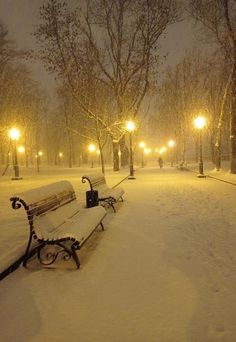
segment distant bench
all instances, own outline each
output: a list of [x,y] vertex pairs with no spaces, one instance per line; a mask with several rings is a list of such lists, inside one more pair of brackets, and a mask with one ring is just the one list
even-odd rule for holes
[[[21,193],[10,198],[13,209],[19,209],[23,206],[26,211],[30,228],[29,240],[27,246],[23,262],[25,267],[28,259],[37,253],[38,258],[41,264],[46,265],[51,265],[57,258],[61,252],[65,261],[72,257],[77,267],[80,268],[80,262],[76,250],[79,250],[94,231],[99,224],[104,229],[102,221],[106,214],[105,210],[102,206],[98,206],[87,209],[81,207],[76,198],[75,192],[70,182],[66,181],[61,181]],[[56,245],[55,252],[46,253],[46,258],[44,261],[41,253],[44,247],[50,245]],[[32,245],[34,239],[36,244]]]
[[84,176],[82,177],[82,181],[84,184],[87,180],[90,186],[90,190],[97,190],[98,192],[98,196],[99,202],[103,202],[107,204],[113,208],[114,212],[116,212],[114,205],[114,204],[120,200],[123,201],[123,198],[124,190],[120,187],[111,188],[107,186],[105,176],[101,173],[95,173],[90,175]]

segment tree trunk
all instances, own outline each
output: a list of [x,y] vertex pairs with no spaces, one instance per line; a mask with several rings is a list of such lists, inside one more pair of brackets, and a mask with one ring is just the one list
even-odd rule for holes
[[121,160],[121,166],[123,167],[128,165],[129,163],[129,150],[126,145],[125,140],[125,136],[123,136],[120,141]]
[[104,155],[102,145],[100,141],[100,139],[98,139],[98,143],[100,154],[100,158],[101,164],[102,172],[105,176],[105,170]]
[[185,137],[183,137],[181,149],[181,159],[180,166],[181,168],[184,167],[185,163],[185,158],[186,148],[186,144]]
[[119,171],[119,143],[115,141],[112,142],[113,152],[113,171]]
[[220,171],[221,167],[222,152],[221,148],[222,144],[222,138],[221,140],[222,132],[221,128],[222,127],[218,128],[217,137],[218,135],[217,140],[215,144],[215,152],[214,157],[215,163],[215,167],[217,171]]
[[195,142],[195,162],[197,163],[199,159],[199,151],[198,140],[196,137]]
[[25,165],[27,169],[29,166],[29,158],[28,151],[26,148],[25,153]]
[[235,58],[234,62],[232,78],[232,101],[231,106],[230,125],[230,171],[232,174],[236,174],[236,58]]
[[70,132],[68,132],[68,143],[69,153],[68,164],[69,168],[72,168],[72,161],[73,157],[72,152],[72,143],[71,139]]
[[224,91],[223,97],[222,99],[220,113],[217,128],[215,146],[215,150],[214,157],[216,169],[218,172],[221,168],[221,164],[222,150],[221,145],[222,147],[222,130],[224,113],[224,109],[230,86],[233,75],[234,70],[232,70],[228,78]]

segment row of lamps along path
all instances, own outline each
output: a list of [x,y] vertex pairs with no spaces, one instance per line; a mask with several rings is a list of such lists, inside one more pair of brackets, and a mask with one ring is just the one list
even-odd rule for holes
[[[12,180],[19,180],[23,178],[20,176],[18,160],[17,153],[17,149],[20,153],[24,153],[24,149],[23,145],[17,148],[17,142],[21,136],[20,132],[17,128],[13,128],[9,130],[9,137],[12,141],[13,153],[13,163],[14,177],[12,177]],[[202,131],[206,124],[206,120],[204,116],[199,116],[194,119],[194,124],[195,128],[197,128],[199,133],[198,137],[199,153],[199,158],[198,169],[199,167],[198,177],[202,178],[205,177],[203,165],[203,156],[202,149],[203,151],[202,142]],[[133,133],[136,128],[134,121],[129,120],[126,124],[126,129],[129,134],[129,173],[128,180],[135,180],[134,172],[133,153]],[[144,153],[149,154],[151,150],[147,148],[144,142],[140,142],[139,146],[142,152],[141,166],[144,167]],[[96,146],[93,144],[88,145],[88,149],[91,154],[91,167],[95,166],[94,165],[93,156],[94,153],[100,154],[100,150],[96,150]],[[42,155],[41,150],[37,154],[37,169],[39,172],[39,159]],[[175,143],[172,139],[168,142],[168,146],[173,149]],[[158,152],[161,154],[166,151],[166,147],[162,147]],[[171,166],[173,166],[173,153],[172,151]],[[59,154],[59,158],[63,157],[61,151]]]

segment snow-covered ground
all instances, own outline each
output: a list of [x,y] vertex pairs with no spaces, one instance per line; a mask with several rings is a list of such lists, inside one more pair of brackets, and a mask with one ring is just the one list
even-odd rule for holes
[[[1,224],[0,237],[0,273],[20,257],[24,253],[29,233],[29,228],[26,213],[23,209],[17,210],[13,210],[11,206],[10,197],[15,194],[31,189],[62,180],[69,180],[72,184],[76,192],[77,197],[83,207],[85,204],[85,191],[89,189],[88,183],[82,183],[81,178],[84,175],[95,172],[101,172],[99,168],[75,168],[71,169],[67,168],[62,168],[42,167],[39,174],[33,169],[26,169],[21,167],[20,174],[23,178],[22,180],[11,180],[13,174],[10,169],[4,177],[0,177],[0,220]],[[129,174],[127,169],[114,173],[111,168],[107,168],[107,181],[109,186],[113,186]]]
[[[218,171],[214,168],[214,165],[210,162],[204,162],[204,174],[208,176],[214,177],[219,179],[234,183],[236,186],[236,177],[235,175],[230,173],[229,168],[229,162],[222,162],[222,169]],[[194,171],[198,172],[199,168],[198,164],[196,163],[188,163],[187,166],[190,170],[194,170]]]
[[[35,260],[29,265],[30,269],[20,268],[0,282],[0,334],[2,341],[47,341],[120,342],[236,342],[236,327],[235,323],[236,309],[236,187],[210,178],[199,179],[193,172],[182,172],[168,166],[161,170],[156,167],[147,167],[136,171],[136,180],[126,180],[121,184],[125,191],[124,202],[117,205],[117,214],[109,210],[104,222],[105,232],[97,231],[79,253],[81,262],[81,270],[71,270],[72,265],[68,262],[55,269],[42,269]],[[30,176],[14,183],[5,178],[0,181],[1,191],[0,199],[1,231],[1,255],[5,244],[5,250],[10,249],[8,234],[14,236],[13,244],[22,242],[25,222],[20,210],[11,209],[8,199],[12,193],[49,183],[63,178],[70,180],[77,191],[82,203],[84,187],[79,176],[85,172],[79,169],[66,174],[65,170],[58,174],[46,172],[37,178]],[[108,182],[111,186],[128,174],[126,170],[115,174],[107,172]]]

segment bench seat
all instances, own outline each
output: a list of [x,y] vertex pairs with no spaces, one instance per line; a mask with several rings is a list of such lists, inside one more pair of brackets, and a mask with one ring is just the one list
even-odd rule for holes
[[116,203],[120,200],[123,201],[123,197],[124,191],[122,187],[117,187],[111,188],[106,184],[106,180],[104,175],[101,173],[94,173],[82,177],[82,181],[83,183],[87,181],[88,182],[90,186],[90,190],[94,191],[94,190],[98,191],[98,197],[99,201],[105,203],[113,208],[114,212],[116,211],[114,205]]
[[58,209],[54,212],[49,212],[49,213],[36,218],[34,222],[34,226],[37,233],[38,239],[48,240],[62,240],[66,238],[74,239],[78,242],[80,247],[87,239],[90,235],[92,230],[98,225],[98,221],[100,223],[106,214],[102,206],[92,207],[94,208],[85,209],[81,209],[72,216],[66,219],[52,230],[49,228],[53,227],[52,222],[53,220],[55,223],[55,217],[57,213]]
[[121,187],[117,187],[117,188],[108,189],[104,189],[104,191],[100,191],[99,194],[99,200],[103,201],[102,200],[104,199],[111,198],[116,202],[123,196],[124,192],[124,191]]
[[[100,224],[103,230],[104,229],[102,221],[106,214],[106,210],[101,206],[86,209],[82,208],[81,204],[77,201],[74,189],[70,182],[66,181],[61,181],[21,193],[10,198],[13,209],[18,209],[23,206],[26,211],[30,229],[29,239],[24,258],[23,265],[26,266],[27,260],[36,253],[40,262],[44,265],[50,265],[56,260],[59,253],[64,253],[64,259],[73,258],[78,269],[80,265],[79,259],[76,250],[80,249],[84,243]],[[42,261],[41,251],[48,245],[54,245],[60,248],[59,252],[57,247],[55,253],[47,253],[49,261]],[[35,242],[33,245],[33,239]]]

